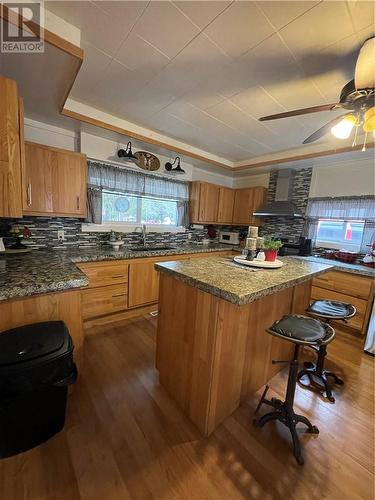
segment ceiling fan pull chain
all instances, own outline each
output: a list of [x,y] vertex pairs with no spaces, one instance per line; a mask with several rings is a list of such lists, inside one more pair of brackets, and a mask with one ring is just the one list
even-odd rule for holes
[[367,133],[366,131],[365,136],[363,147],[361,151],[364,152],[366,151]]
[[354,137],[353,141],[352,146],[353,147],[357,145],[357,138],[358,130],[358,126],[356,126],[355,129]]

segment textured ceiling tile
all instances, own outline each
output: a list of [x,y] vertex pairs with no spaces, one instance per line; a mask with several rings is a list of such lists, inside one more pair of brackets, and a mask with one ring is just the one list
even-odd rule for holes
[[234,58],[238,57],[257,44],[272,34],[274,30],[270,23],[262,13],[254,2],[235,2],[228,7],[222,14],[205,29],[205,32],[229,55]]
[[142,39],[137,35],[132,33],[120,48],[116,55],[116,59],[131,69],[137,71],[142,72],[148,80],[150,80],[155,77],[158,72],[169,63],[169,59],[154,47]]
[[286,25],[298,17],[318,4],[320,1],[289,1],[278,0],[274,1],[262,1],[256,2],[258,6],[277,30]]
[[174,2],[174,3],[178,9],[184,12],[186,16],[188,16],[190,20],[202,29],[206,26],[217,16],[230,5],[231,1],[210,1],[201,0],[195,1],[194,0],[188,1],[182,1],[178,0]]
[[170,2],[164,1],[160,2],[151,2],[142,16],[135,26],[134,31],[142,37],[158,48],[169,57],[173,58],[193,37],[199,33],[199,29],[189,20]]
[[295,55],[302,61],[332,44],[354,33],[354,31],[348,11],[345,2],[339,1],[320,2],[321,3],[279,31],[281,36]]
[[375,23],[375,6],[374,1],[352,0],[347,2],[347,7],[349,11],[355,30],[359,31],[369,26],[374,27]]

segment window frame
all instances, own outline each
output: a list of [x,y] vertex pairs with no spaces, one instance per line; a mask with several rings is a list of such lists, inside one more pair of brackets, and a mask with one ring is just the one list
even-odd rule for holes
[[[145,224],[149,232],[154,232],[161,233],[165,232],[172,233],[185,233],[187,229],[183,226],[179,226],[174,224],[154,224],[144,223],[141,221],[132,222],[124,221],[105,221],[100,224],[88,223],[83,223],[81,227],[83,232],[108,232],[112,230],[116,232],[128,233],[135,232],[136,228],[140,228],[144,224]],[[166,201],[178,203],[178,200],[148,196],[141,196],[131,193],[123,193],[107,190],[103,190],[103,193],[116,194],[120,196],[130,196],[134,198],[141,198],[154,199],[160,201]],[[138,215],[139,206],[137,208],[137,213]],[[141,209],[140,214],[141,216]]]
[[[338,250],[343,249],[346,245],[346,250],[349,251],[359,253],[361,249],[362,241],[355,245],[345,242],[345,240],[327,241],[323,239],[319,239],[319,234],[317,229],[317,231],[315,243],[315,247],[325,248],[334,250]],[[318,224],[321,222],[330,222],[332,223],[337,222],[344,223],[342,232],[344,236],[347,228],[346,225],[351,223],[353,224],[357,223],[363,224],[362,235],[363,240],[363,232],[365,228],[365,220],[347,219],[331,219],[323,218],[318,220]],[[352,248],[355,246],[357,248]]]

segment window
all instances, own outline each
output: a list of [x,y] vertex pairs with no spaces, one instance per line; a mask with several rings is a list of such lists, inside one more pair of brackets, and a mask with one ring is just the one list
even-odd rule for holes
[[102,198],[102,220],[104,224],[113,223],[141,225],[139,224],[172,226],[177,226],[178,215],[177,212],[177,201],[150,197],[144,197],[108,191],[103,191]]
[[336,249],[343,249],[356,252],[360,251],[365,223],[364,221],[352,221],[319,219],[318,224],[316,241],[316,245],[322,247]]

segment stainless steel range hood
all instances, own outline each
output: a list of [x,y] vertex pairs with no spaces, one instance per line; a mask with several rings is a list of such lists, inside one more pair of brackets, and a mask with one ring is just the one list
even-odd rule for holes
[[261,206],[253,215],[257,216],[278,217],[284,217],[303,218],[303,215],[291,201],[294,175],[295,171],[292,169],[285,169],[278,172],[277,184],[276,185],[275,201],[271,203],[267,203]]

